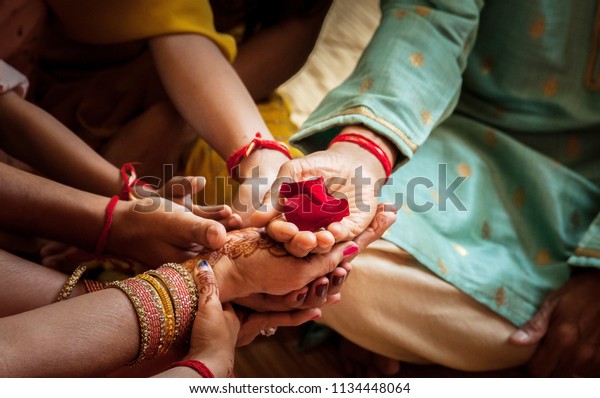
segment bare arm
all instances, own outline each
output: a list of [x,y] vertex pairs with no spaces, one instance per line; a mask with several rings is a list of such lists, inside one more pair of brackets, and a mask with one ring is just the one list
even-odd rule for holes
[[51,178],[74,187],[106,196],[111,196],[119,193],[121,186],[119,170],[101,157],[96,152],[47,112],[23,99],[12,91],[0,96],[0,147],[16,158],[23,161]]

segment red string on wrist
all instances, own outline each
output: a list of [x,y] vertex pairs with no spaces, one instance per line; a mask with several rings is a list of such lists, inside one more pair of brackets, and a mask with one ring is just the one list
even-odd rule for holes
[[282,142],[271,140],[263,140],[260,132],[257,132],[255,137],[249,144],[234,152],[227,160],[227,169],[230,175],[234,180],[239,181],[239,177],[236,172],[236,170],[243,159],[248,157],[253,152],[258,149],[267,149],[278,150],[290,159],[292,159],[291,153],[286,145]]
[[166,370],[171,369],[175,367],[182,366],[191,368],[195,370],[199,373],[201,377],[206,378],[215,378],[214,374],[210,371],[206,365],[200,361],[196,360],[185,360],[183,361],[175,362],[169,365],[169,366]]
[[95,251],[95,256],[100,256],[104,250],[107,242],[108,235],[112,222],[115,208],[119,200],[119,196],[114,195],[111,199],[108,204],[105,211],[105,222],[97,243]]
[[386,177],[386,179],[390,177],[392,170],[392,166],[391,162],[383,149],[376,143],[370,139],[362,135],[355,133],[345,133],[339,135],[334,139],[330,142],[329,147],[337,142],[350,142],[358,145],[365,149],[371,153],[379,160],[383,167]]
[[123,183],[121,191],[119,197],[122,200],[130,200],[132,196],[133,190],[134,187],[139,185],[147,187],[151,187],[150,185],[144,182],[137,177],[136,171],[134,165],[140,163],[126,163],[121,166],[120,172]]

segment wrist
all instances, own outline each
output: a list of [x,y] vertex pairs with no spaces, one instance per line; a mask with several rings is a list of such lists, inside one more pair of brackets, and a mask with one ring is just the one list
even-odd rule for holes
[[213,269],[219,290],[219,298],[222,303],[229,302],[241,297],[245,297],[251,294],[252,292],[248,285],[237,271],[237,267],[234,261],[224,254],[216,263],[211,265]]

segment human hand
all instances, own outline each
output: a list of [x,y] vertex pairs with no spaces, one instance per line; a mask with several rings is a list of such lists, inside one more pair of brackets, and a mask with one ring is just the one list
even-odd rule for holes
[[134,185],[131,198],[136,199],[157,196],[164,198],[185,207],[190,210],[196,215],[204,218],[218,221],[225,226],[227,230],[238,229],[242,226],[242,219],[238,214],[234,214],[231,208],[227,205],[209,206],[199,206],[193,203],[193,195],[205,188],[206,180],[204,177],[177,176],[172,178],[163,185],[156,189],[151,185]]
[[192,328],[189,352],[185,359],[192,359],[201,361],[211,370],[216,377],[229,377],[233,372],[235,348],[240,328],[240,322],[231,304],[220,304],[219,293],[216,279],[212,269],[207,263],[203,262],[194,274],[194,279],[197,285],[199,293],[198,302],[198,310]]
[[261,205],[264,198],[275,181],[277,177],[279,169],[288,159],[284,154],[278,151],[263,149],[252,152],[249,157],[245,158],[240,162],[239,169],[240,183],[236,194],[233,200],[232,206],[235,214],[239,216],[241,220],[241,228],[252,226],[251,221],[252,216]]
[[202,250],[206,248],[216,249],[221,247],[227,240],[225,227],[219,222],[200,217],[184,207],[162,198],[151,197],[127,202],[119,201],[115,209],[113,222],[108,237],[106,248],[108,253],[132,258],[150,266],[158,266],[167,262],[182,262],[197,255]]
[[238,334],[237,346],[240,347],[249,344],[260,334],[261,330],[267,330],[271,328],[298,326],[309,321],[317,319],[321,317],[321,310],[318,308],[313,308],[302,310],[286,312],[267,312],[263,313],[250,311],[238,308],[236,312],[241,323],[240,330]]
[[[251,218],[252,225],[267,225],[267,233],[276,240],[283,243],[286,250],[295,256],[302,257],[310,253],[324,253],[331,249],[334,243],[353,239],[367,227],[375,215],[377,204],[377,195],[379,187],[385,180],[382,166],[372,154],[354,144],[341,142],[337,143],[327,150],[314,153],[285,163],[281,168],[278,175],[278,181],[301,181],[320,176],[324,177],[326,185],[340,196],[344,196],[349,202],[350,215],[338,222],[331,223],[326,229],[315,232],[307,231],[299,231],[295,225],[278,216],[279,186],[275,185],[263,202],[263,211],[257,211]],[[349,159],[357,160],[350,164]],[[355,168],[354,163],[360,166]]]
[[510,337],[509,342],[519,346],[531,346],[539,344],[536,351],[530,361],[528,367],[532,374],[539,377],[600,377],[600,270],[591,269],[574,276],[559,289],[553,293],[546,299],[537,313]]
[[238,299],[235,302],[246,307],[259,311],[289,311],[295,309],[302,309],[323,306],[324,304],[331,305],[339,301],[342,287],[352,268],[349,261],[370,244],[381,237],[386,230],[396,221],[396,212],[386,211],[386,204],[379,204],[377,208],[377,214],[367,229],[353,240],[360,250],[350,256],[332,272],[327,275],[319,277],[306,286],[285,295],[256,294]]

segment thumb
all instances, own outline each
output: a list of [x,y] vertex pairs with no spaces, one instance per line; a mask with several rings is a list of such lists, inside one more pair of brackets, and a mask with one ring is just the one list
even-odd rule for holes
[[279,203],[279,184],[275,183],[271,188],[264,196],[260,207],[254,212],[250,218],[250,225],[257,227],[263,227],[269,223],[272,220],[281,214],[281,207]]
[[[193,271],[193,277],[198,290],[198,315],[203,313],[210,312],[213,307],[218,308],[219,312],[223,310],[219,298],[219,292],[216,278],[212,268],[207,261],[202,259],[202,260],[197,261]],[[214,305],[218,303],[218,307]]]
[[518,346],[527,346],[537,344],[543,338],[547,331],[550,322],[551,316],[556,306],[556,301],[552,298],[548,298],[542,305],[538,311],[531,319],[512,334],[509,338],[509,343]]

